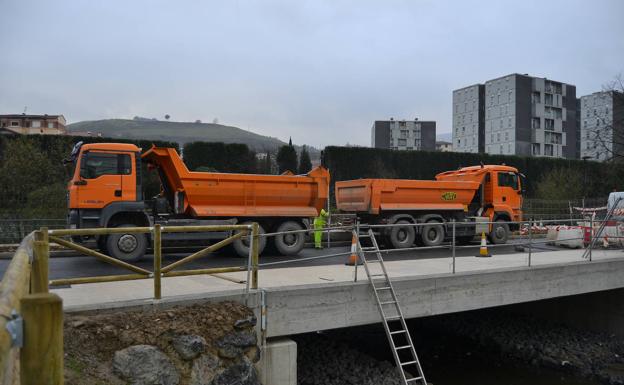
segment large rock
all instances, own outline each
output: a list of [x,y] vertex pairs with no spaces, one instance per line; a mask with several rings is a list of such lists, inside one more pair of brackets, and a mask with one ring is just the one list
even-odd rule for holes
[[155,346],[147,345],[134,345],[122,350],[115,352],[113,360],[113,370],[115,374],[134,385],[177,385],[180,379],[179,375],[169,358]]
[[256,346],[257,339],[256,334],[250,331],[236,331],[222,337],[216,344],[220,356],[226,358],[235,358],[241,356],[246,349],[252,347]]
[[252,362],[245,357],[240,362],[227,368],[216,375],[211,385],[261,385],[258,378],[257,372]]
[[252,327],[256,325],[257,323],[257,319],[254,315],[250,315],[250,316],[243,319],[238,319],[240,320],[235,321],[234,327],[237,329],[244,329]]
[[212,385],[212,382],[216,374],[216,370],[219,366],[219,359],[213,355],[209,353],[205,353],[195,360],[194,359],[193,365],[191,371],[191,377],[189,385]]
[[184,360],[190,360],[194,359],[198,356],[205,351],[206,344],[206,340],[202,337],[197,335],[181,335],[174,338],[172,342],[174,348],[180,355]]

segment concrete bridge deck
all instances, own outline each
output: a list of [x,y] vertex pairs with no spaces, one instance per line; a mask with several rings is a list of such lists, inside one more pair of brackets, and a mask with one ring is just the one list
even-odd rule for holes
[[[412,318],[512,304],[620,288],[624,288],[624,253],[620,250],[594,250],[592,262],[581,258],[583,250],[561,250],[532,254],[532,267],[527,267],[528,253],[498,255],[491,258],[461,257],[456,259],[456,274],[451,274],[451,258],[419,259],[387,262],[386,267],[395,287],[406,318]],[[271,337],[381,322],[363,266],[358,268],[358,283],[353,283],[354,267],[341,265],[328,265],[260,270],[259,285],[265,292],[267,309],[267,336]],[[61,288],[53,290],[63,298],[65,310],[69,312],[158,305],[165,306],[209,300],[243,300],[242,290],[245,285],[209,276],[191,276],[187,277],[163,278],[163,300],[152,300],[153,280],[145,280],[75,285],[70,288]],[[223,274],[243,281],[246,277],[246,272]],[[259,295],[252,295],[252,305],[259,303]]]

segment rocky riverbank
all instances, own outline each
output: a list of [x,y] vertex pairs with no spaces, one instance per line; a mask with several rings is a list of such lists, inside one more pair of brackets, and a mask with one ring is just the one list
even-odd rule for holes
[[401,385],[400,381],[395,368],[389,361],[377,360],[327,335],[320,334],[295,337],[298,345],[298,371],[297,376],[299,385]]
[[225,302],[223,303],[197,305],[160,310],[151,309],[146,311],[109,313],[94,315],[67,315],[64,328],[65,370],[66,384],[94,385],[99,384],[168,385],[260,385],[254,364],[261,358],[254,329],[256,321],[249,309],[237,303]]
[[611,335],[579,331],[566,326],[498,310],[465,313],[416,321],[414,325],[421,330],[433,330],[437,333],[458,336],[469,339],[474,345],[474,350],[486,350],[509,362],[515,363],[519,366],[529,366],[553,369],[579,377],[598,380],[602,383],[610,385],[624,385],[624,340]]

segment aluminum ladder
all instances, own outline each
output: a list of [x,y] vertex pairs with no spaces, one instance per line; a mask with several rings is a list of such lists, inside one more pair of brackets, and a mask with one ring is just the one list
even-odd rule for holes
[[[376,300],[383,324],[398,370],[405,385],[411,385],[416,384],[427,385],[426,380],[401,309],[394,289],[387,273],[379,247],[371,228],[364,234],[358,233],[358,255],[363,263]],[[363,247],[360,239],[370,239],[372,246]]]

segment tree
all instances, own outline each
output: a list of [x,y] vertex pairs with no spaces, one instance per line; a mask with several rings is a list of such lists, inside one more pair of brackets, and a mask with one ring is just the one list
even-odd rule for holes
[[312,169],[312,165],[311,161],[310,156],[305,145],[302,148],[301,153],[299,159],[299,164],[298,173],[301,174],[305,174],[311,170]]
[[170,119],[170,115],[168,114],[167,115],[166,113],[165,118],[167,121]]
[[265,174],[272,174],[273,170],[273,166],[271,157],[272,157],[271,153],[267,152],[262,165],[262,169],[261,172]]
[[540,199],[551,200],[577,199],[583,195],[583,171],[577,168],[568,168],[558,167],[546,172],[540,179],[537,185],[536,194],[536,198]]
[[292,141],[289,139],[289,145],[285,145],[281,147],[278,152],[276,160],[278,165],[278,171],[280,174],[286,171],[297,172],[297,155],[296,151],[292,145]]
[[624,80],[620,74],[612,81],[603,87],[603,92],[598,93],[582,98],[582,102],[581,125],[581,152],[583,158],[589,159],[624,162]]

